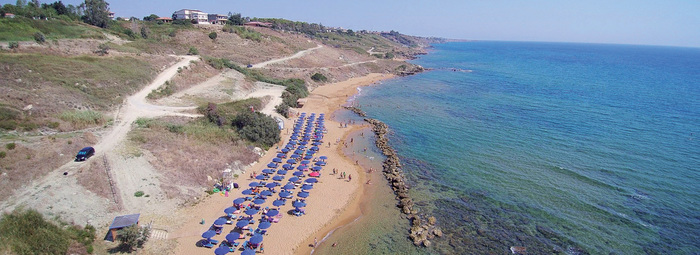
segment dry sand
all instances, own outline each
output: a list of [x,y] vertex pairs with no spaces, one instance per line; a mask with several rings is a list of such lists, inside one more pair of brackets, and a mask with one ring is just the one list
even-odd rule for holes
[[[315,236],[319,241],[330,231],[353,220],[359,215],[358,202],[363,193],[363,181],[360,167],[343,155],[341,148],[342,144],[336,144],[336,140],[343,140],[351,131],[360,127],[339,128],[340,124],[327,118],[326,125],[328,132],[324,138],[324,144],[317,155],[328,155],[328,165],[324,167],[322,174],[307,200],[306,215],[298,217],[287,214],[292,208],[291,201],[281,208],[282,219],[270,227],[263,243],[267,254],[309,254],[312,249],[311,245]],[[180,228],[170,233],[170,237],[176,240],[177,244],[172,252],[178,254],[212,254],[212,250],[195,245],[214,220],[224,215],[223,210],[232,205],[232,199],[244,196],[240,193],[253,180],[248,177],[251,170],[260,173],[276,154],[273,147],[237,181],[241,185],[241,189],[232,191],[228,197],[218,194],[213,195],[196,205],[182,210],[175,218],[183,219]],[[304,107],[298,111],[318,114],[323,113],[329,116],[346,102],[347,98],[357,93],[357,87],[370,85],[381,80],[392,78],[390,74],[372,74],[316,88],[307,99]],[[354,177],[352,181],[348,181],[331,174],[334,167]],[[222,241],[227,233],[234,229],[234,225],[225,225],[222,234],[212,238]],[[290,133],[286,130],[282,130],[282,142],[288,141]],[[293,120],[287,119],[284,127],[293,126]],[[272,198],[261,206],[271,206]],[[207,222],[203,225],[199,223],[203,219]]]

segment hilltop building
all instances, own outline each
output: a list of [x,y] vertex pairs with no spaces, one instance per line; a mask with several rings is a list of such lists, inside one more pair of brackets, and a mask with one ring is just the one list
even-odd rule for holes
[[173,19],[176,20],[194,20],[199,24],[210,24],[208,16],[208,14],[199,10],[183,9],[182,9],[173,13]]
[[228,17],[227,15],[219,14],[208,14],[208,22],[212,24],[219,24],[223,25],[227,23]]

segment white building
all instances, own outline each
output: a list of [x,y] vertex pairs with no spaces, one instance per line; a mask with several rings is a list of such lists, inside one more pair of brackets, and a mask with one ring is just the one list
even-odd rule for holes
[[219,14],[208,14],[208,22],[212,24],[219,24],[224,25],[228,19],[228,17],[227,15]]
[[208,15],[208,14],[198,10],[183,9],[178,11],[174,12],[173,17],[176,20],[195,20],[200,24],[209,24]]

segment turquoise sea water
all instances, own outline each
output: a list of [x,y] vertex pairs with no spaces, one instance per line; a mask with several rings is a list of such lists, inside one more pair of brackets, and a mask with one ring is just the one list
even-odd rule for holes
[[427,253],[458,254],[505,254],[510,246],[526,246],[530,254],[548,254],[559,252],[574,254],[700,254],[700,95],[700,49],[619,45],[501,42],[438,43],[431,53],[413,62],[435,70],[385,82],[381,86],[365,87],[355,101],[371,117],[384,121],[391,127],[390,142],[400,155],[420,209],[436,215],[447,236],[437,240]]

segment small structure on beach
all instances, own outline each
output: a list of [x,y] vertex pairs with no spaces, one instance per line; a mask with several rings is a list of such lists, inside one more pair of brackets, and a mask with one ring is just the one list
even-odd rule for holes
[[139,226],[139,220],[140,214],[132,214],[128,215],[124,215],[115,217],[112,223],[109,228],[108,232],[104,240],[111,241],[113,242],[117,237],[117,231],[130,226],[135,225]]

